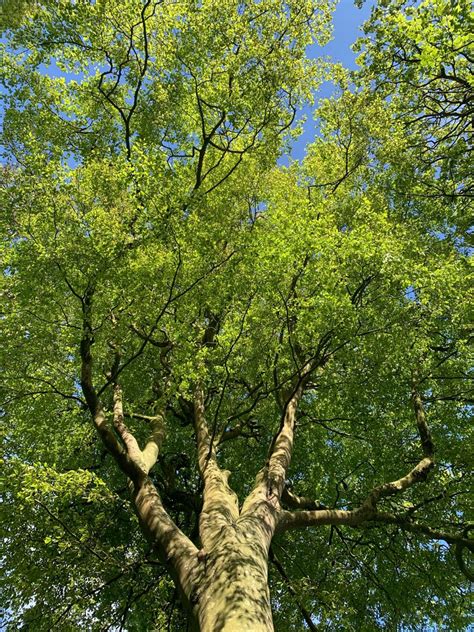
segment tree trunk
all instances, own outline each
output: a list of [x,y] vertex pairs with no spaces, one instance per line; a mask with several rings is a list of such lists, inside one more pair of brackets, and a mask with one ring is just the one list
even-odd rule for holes
[[259,520],[246,516],[240,518],[233,524],[223,528],[213,549],[209,552],[201,551],[199,555],[202,574],[193,597],[200,632],[271,632],[273,628],[268,579],[268,539]]

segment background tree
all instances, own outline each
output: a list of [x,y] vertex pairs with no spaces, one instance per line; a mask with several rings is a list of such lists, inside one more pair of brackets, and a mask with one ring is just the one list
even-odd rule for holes
[[[32,2],[6,33],[4,53],[3,296],[1,371],[4,471],[1,510],[4,519],[2,599],[10,629],[186,629],[188,625],[204,630],[334,629],[355,630],[443,628],[466,630],[470,550],[469,451],[472,376],[469,262],[449,196],[417,196],[417,171],[406,167],[405,102],[366,90],[367,64],[359,90],[346,91],[320,107],[321,135],[308,149],[304,164],[281,168],[275,164],[289,142],[295,114],[322,76],[322,66],[305,58],[305,49],[314,37],[323,42],[329,33],[329,5],[321,2],[115,2]],[[438,172],[424,170],[436,187]]]

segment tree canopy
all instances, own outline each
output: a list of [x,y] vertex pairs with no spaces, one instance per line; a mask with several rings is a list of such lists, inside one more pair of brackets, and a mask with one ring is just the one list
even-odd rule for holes
[[[375,5],[359,44],[359,70],[352,72],[307,55],[308,46],[330,38],[333,3],[325,0],[197,1],[189,0],[3,1],[2,295],[0,373],[3,468],[1,493],[4,626],[12,630],[226,630],[466,630],[471,620],[468,598],[472,569],[472,304],[471,246],[473,57],[471,8],[469,2],[385,0]],[[317,104],[318,136],[308,144],[304,160],[280,164],[300,130],[298,114],[328,76],[337,84],[336,95]]]

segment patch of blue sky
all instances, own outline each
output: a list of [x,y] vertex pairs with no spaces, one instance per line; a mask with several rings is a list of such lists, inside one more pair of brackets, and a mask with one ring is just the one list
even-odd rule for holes
[[415,286],[409,285],[405,290],[405,298],[411,301],[415,302],[418,298],[417,293],[414,287]]
[[[333,35],[331,41],[322,47],[315,44],[308,47],[307,54],[312,59],[327,57],[334,63],[339,63],[345,67],[352,70],[357,68],[356,55],[351,47],[362,34],[362,25],[369,18],[372,2],[365,2],[359,10],[351,0],[340,0],[333,15]],[[280,163],[287,165],[290,159],[299,160],[304,158],[307,145],[313,141],[319,134],[318,120],[314,116],[314,108],[308,105],[299,112],[297,121],[304,119],[303,133],[293,144],[290,156],[282,157]],[[330,80],[323,82],[314,96],[316,107],[320,100],[331,97],[335,92],[336,85]]]

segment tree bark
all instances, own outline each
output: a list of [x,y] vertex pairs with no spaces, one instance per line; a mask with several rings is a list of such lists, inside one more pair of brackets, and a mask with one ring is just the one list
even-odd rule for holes
[[202,574],[194,596],[196,617],[199,623],[200,632],[271,632],[273,628],[270,595],[268,584],[268,536],[260,521],[248,516],[241,516],[236,522],[223,528],[215,545],[209,552],[201,551],[199,555]]
[[198,554],[199,569],[194,578],[195,588],[190,600],[194,608],[194,616],[201,632],[242,632],[247,631],[268,632],[273,630],[270,596],[268,584],[268,556],[270,544],[276,526],[275,509],[267,497],[266,486],[260,475],[254,488],[252,510],[262,503],[264,507],[260,512],[248,511],[249,506],[246,502],[239,513],[238,497],[228,484],[229,472],[220,468],[217,462],[214,443],[209,431],[205,417],[203,390],[198,386],[195,391],[194,412],[199,471],[204,484],[203,505],[199,525],[199,530],[202,547]]

